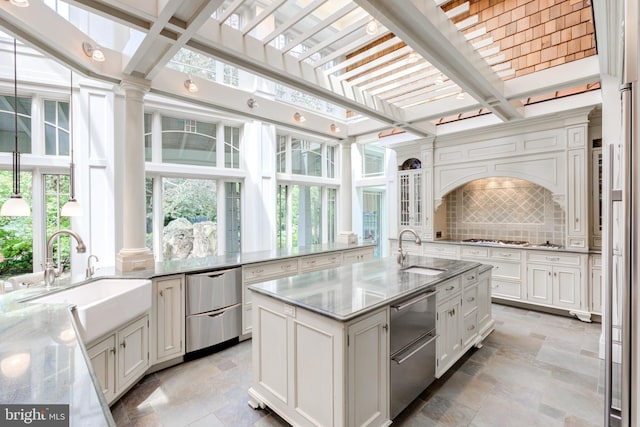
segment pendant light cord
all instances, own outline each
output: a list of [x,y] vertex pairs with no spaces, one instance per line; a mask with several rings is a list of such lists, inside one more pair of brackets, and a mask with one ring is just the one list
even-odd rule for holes
[[17,45],[15,37],[14,39],[14,119],[15,141],[15,146],[13,156],[14,163],[13,168],[13,188],[15,196],[20,194],[20,179],[19,175],[20,165],[20,160],[18,140],[18,123],[17,78]]

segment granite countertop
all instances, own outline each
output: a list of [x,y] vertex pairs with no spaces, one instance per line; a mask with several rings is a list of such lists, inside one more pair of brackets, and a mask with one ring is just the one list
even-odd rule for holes
[[389,257],[377,260],[334,268],[256,284],[249,286],[250,290],[272,297],[292,305],[309,310],[340,321],[347,321],[404,298],[412,295],[471,269],[481,266],[481,263],[408,255],[406,266],[418,265],[446,271],[440,274],[432,276],[403,271],[397,263],[395,257]]
[[[90,281],[67,278],[56,281],[56,285],[47,291],[43,284],[0,295],[0,341],[2,345],[0,352],[0,405],[12,404],[37,405],[69,404],[70,426],[115,426],[110,410],[88,360],[85,347],[79,337],[68,304],[29,304],[26,300],[86,283]],[[154,269],[123,273],[113,268],[99,268],[93,280],[104,278],[140,278],[147,279],[174,274],[199,272],[229,268],[253,263],[355,248],[368,247],[372,244],[327,244],[295,248],[162,262],[156,263]]]

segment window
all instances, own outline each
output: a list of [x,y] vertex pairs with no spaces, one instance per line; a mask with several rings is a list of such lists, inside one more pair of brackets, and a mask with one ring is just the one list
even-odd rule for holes
[[287,136],[278,136],[277,141],[278,139],[277,146],[277,173],[286,173],[286,169],[287,147]]
[[[70,180],[69,174],[47,174],[43,176],[44,187],[46,234],[47,237],[51,235],[58,230],[71,228],[71,222],[69,217],[64,217],[60,216],[60,211],[64,203],[68,200]],[[70,236],[66,235],[57,236],[53,244],[53,262],[55,266],[62,265],[70,266],[70,258],[72,243]]]
[[[13,152],[15,145],[15,123],[14,102],[15,98],[12,96],[0,96],[0,152]],[[26,98],[18,97],[17,110],[18,108],[18,133],[19,149],[21,153],[32,153],[31,130],[31,98]]]
[[240,166],[239,162],[240,152],[240,130],[238,127],[224,126],[224,143],[225,163],[225,167],[230,168],[239,168]]
[[216,166],[216,124],[196,121],[197,120],[182,119],[167,117],[162,117],[162,161],[168,163],[189,164],[193,165]]
[[215,180],[207,179],[191,179],[162,177],[163,220],[162,248],[164,260],[183,259],[191,257],[202,257],[217,255],[217,221],[216,184]]
[[44,100],[44,121],[45,143],[45,155],[69,155],[69,103],[48,100]]
[[374,257],[381,257],[381,244],[382,240],[381,236],[383,232],[382,221],[382,217],[384,213],[384,189],[378,189],[371,187],[362,191],[362,229],[363,242],[368,243],[373,243],[376,245],[374,251]]
[[326,149],[327,149],[326,159],[327,167],[327,177],[331,178],[335,178],[335,156],[336,148],[335,146],[327,145]]
[[235,182],[225,182],[225,195],[226,199],[225,204],[226,241],[225,246],[226,253],[237,253],[241,252],[241,201],[240,197],[241,193],[240,188],[242,184]]
[[380,176],[384,175],[385,169],[384,158],[385,160],[385,153],[384,148],[371,144],[366,144],[362,146],[363,170],[363,176],[366,177]]
[[[277,210],[278,214],[277,221],[278,234],[277,239],[279,247],[293,247],[304,246],[322,243],[322,187],[318,186],[294,185],[279,185],[278,191]],[[285,212],[290,212],[291,221],[289,226],[288,216]]]
[[144,113],[144,135],[145,157],[145,161],[152,161],[152,115],[149,113]]
[[321,154],[322,144],[304,140],[292,139],[291,145],[292,171],[293,174],[316,176],[322,176],[322,152]]
[[[33,225],[31,216],[26,217],[0,217],[0,251],[4,257],[5,261],[0,263],[0,278],[5,279],[12,276],[33,272]],[[10,196],[12,192],[12,171],[0,171],[0,203],[4,203]],[[21,172],[20,177],[21,193],[24,199],[31,205],[32,193],[32,174],[27,172]]]

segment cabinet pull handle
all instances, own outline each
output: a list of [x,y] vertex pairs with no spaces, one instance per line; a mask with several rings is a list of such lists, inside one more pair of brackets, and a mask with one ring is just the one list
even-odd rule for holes
[[471,325],[468,329],[467,327],[467,331],[471,331],[475,329],[475,325]]
[[388,331],[388,327],[389,328],[387,323],[385,323],[382,327],[383,330]]
[[456,288],[454,287],[456,286],[450,286],[446,288],[445,291],[450,291]]
[[163,290],[160,290],[159,293],[160,297],[161,297],[165,296],[163,294]]
[[111,353],[114,354],[116,353],[116,348],[114,347],[113,346],[110,350]]
[[126,348],[126,340],[123,340],[121,344],[120,343],[121,347]]
[[501,253],[498,255],[505,257],[510,257],[513,255],[510,253]]
[[467,299],[468,302],[473,302],[475,299],[475,297],[470,297],[468,298]]
[[550,261],[558,261],[561,259],[558,257],[551,257],[547,256],[546,259]]
[[475,280],[475,276],[471,276],[466,279],[469,281]]

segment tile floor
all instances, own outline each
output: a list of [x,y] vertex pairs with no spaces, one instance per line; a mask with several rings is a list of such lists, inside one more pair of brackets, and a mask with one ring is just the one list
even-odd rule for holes
[[[469,351],[462,360],[441,379],[435,382],[401,414],[394,421],[393,426],[444,427],[596,427],[602,425],[603,413],[602,377],[604,364],[598,357],[599,323],[583,323],[575,319],[493,304],[496,330],[486,339],[482,348]],[[266,410],[253,410],[247,404],[247,393],[251,380],[251,341],[246,341],[227,349],[147,376],[112,407],[113,416],[118,426],[210,427],[287,426],[278,416]]]

